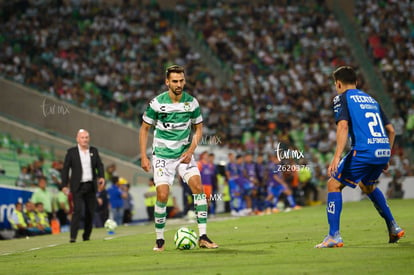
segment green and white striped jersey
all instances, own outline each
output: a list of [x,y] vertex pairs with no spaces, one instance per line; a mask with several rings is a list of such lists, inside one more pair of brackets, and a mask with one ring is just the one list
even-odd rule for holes
[[173,103],[167,91],[154,98],[149,104],[142,118],[144,122],[155,126],[153,145],[153,152],[157,157],[169,159],[179,158],[184,151],[190,146],[189,136],[190,137],[192,125],[201,123],[203,121],[198,101],[192,96],[185,92],[183,92],[180,102],[176,103]]

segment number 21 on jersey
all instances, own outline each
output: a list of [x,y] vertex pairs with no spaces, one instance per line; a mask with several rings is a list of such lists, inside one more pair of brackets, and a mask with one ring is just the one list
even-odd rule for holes
[[366,114],[365,112],[365,117],[369,119],[368,125],[370,132],[373,137],[387,137],[386,133],[385,133],[382,121],[379,113],[367,112]]

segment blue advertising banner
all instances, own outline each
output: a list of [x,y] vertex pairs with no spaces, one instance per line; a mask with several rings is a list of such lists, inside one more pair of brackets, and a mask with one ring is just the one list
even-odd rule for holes
[[28,201],[31,197],[33,192],[23,189],[4,186],[0,186],[0,229],[10,229],[11,227],[8,218],[13,212],[15,208],[15,203],[20,202],[24,203]]

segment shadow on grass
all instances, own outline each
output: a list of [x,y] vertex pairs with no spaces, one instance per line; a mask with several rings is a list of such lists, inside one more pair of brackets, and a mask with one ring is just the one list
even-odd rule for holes
[[198,249],[190,252],[194,254],[194,255],[205,254],[223,254],[236,255],[240,254],[247,255],[262,255],[271,254],[271,252],[269,251],[258,249],[252,249],[248,250],[244,249],[238,249],[222,247],[221,248],[215,249]]
[[373,244],[365,245],[367,244],[352,243],[348,245],[345,242],[344,248],[367,249],[374,249],[372,248],[381,249],[414,249],[414,242],[412,241],[405,241],[403,240],[397,243],[389,243]]

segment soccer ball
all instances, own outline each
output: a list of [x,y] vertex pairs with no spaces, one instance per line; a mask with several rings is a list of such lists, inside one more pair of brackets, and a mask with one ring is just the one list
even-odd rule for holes
[[174,237],[174,241],[176,248],[180,249],[181,250],[189,250],[194,248],[197,246],[197,242],[198,238],[196,232],[193,230],[188,228],[182,227],[177,230],[177,231]]
[[117,224],[114,220],[110,219],[107,219],[104,224],[104,226],[108,233],[112,233],[112,234],[114,233],[117,226]]

